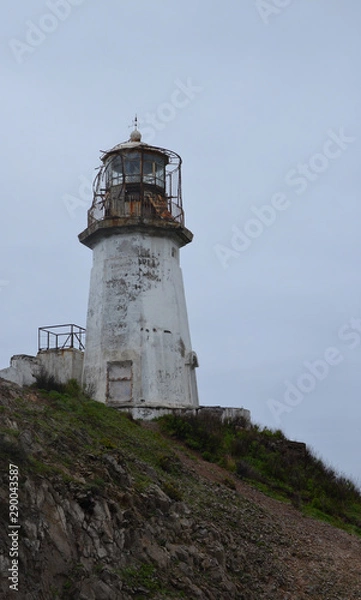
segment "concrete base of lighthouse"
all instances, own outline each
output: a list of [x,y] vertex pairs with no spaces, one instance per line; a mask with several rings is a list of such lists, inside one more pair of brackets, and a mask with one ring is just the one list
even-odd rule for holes
[[87,323],[87,337],[84,360],[83,382],[94,399],[117,408],[142,409],[161,408],[166,409],[198,407],[198,399],[195,369],[198,365],[197,358],[191,346],[182,275],[179,262],[179,248],[192,239],[192,234],[182,226],[159,226],[143,223],[129,225],[129,220],[112,219],[94,225],[80,235],[80,240],[93,249],[93,264],[91,276]]
[[121,408],[117,410],[130,414],[135,420],[143,420],[148,421],[160,418],[160,417],[171,414],[179,416],[197,416],[210,415],[218,418],[223,422],[236,420],[243,423],[245,426],[251,424],[251,415],[249,409],[231,407],[209,406],[200,406],[196,408],[169,408],[159,407],[147,408],[145,407]]

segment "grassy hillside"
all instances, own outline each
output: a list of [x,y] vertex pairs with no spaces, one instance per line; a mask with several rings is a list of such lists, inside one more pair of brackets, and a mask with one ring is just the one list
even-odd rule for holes
[[245,422],[229,422],[223,424],[215,415],[201,415],[195,417],[191,416],[185,417],[169,415],[161,419],[161,429],[174,438],[183,442],[189,447],[199,452],[204,459],[221,465],[237,476],[251,483],[267,493],[282,500],[291,501],[294,506],[307,514],[327,521],[335,525],[361,535],[361,492],[353,482],[335,472],[331,467],[327,466],[304,445],[288,441],[280,430],[261,429],[255,425],[248,426]]
[[[337,473],[319,459],[303,444],[298,444],[288,441],[280,430],[261,429],[256,425],[248,426],[245,420],[222,423],[216,415],[202,413],[198,416],[180,416],[168,415],[158,420],[158,427],[151,430],[142,427],[130,418],[84,396],[76,382],[69,382],[68,386],[60,387],[61,391],[40,390],[45,403],[41,408],[19,398],[15,416],[21,417],[23,425],[35,417],[37,423],[48,436],[50,451],[45,462],[33,457],[29,458],[24,451],[17,457],[25,470],[30,469],[39,472],[57,472],[71,479],[71,461],[68,449],[78,449],[86,455],[93,453],[97,455],[109,450],[118,448],[120,438],[122,451],[137,452],[138,457],[166,473],[177,475],[175,457],[170,454],[169,437],[182,443],[208,461],[222,466],[237,477],[250,483],[271,496],[290,502],[298,509],[311,516],[322,519],[361,536],[361,492],[353,482]],[[102,487],[101,474],[94,473],[90,485]],[[8,442],[1,449],[4,457],[12,446]],[[139,485],[144,479],[144,475],[139,475],[135,469],[134,474]],[[18,431],[6,430],[10,437],[19,435]],[[173,496],[177,495],[176,485],[172,480]]]
[[[307,511],[355,533],[360,534],[361,497],[355,486],[324,466],[303,446],[290,444],[282,434],[235,422],[223,424],[217,419],[165,417],[153,424],[140,423],[84,396],[74,382],[59,390],[26,390],[0,380],[0,521],[4,532],[8,526],[9,512],[7,491],[9,462],[19,467],[20,553],[20,589],[12,595],[8,592],[6,579],[0,579],[0,596],[28,600],[119,600],[144,599],[165,600],[188,598],[211,600],[358,600],[361,563],[361,540],[356,536],[303,516]],[[8,558],[8,539],[3,535],[0,539],[0,568],[6,567]],[[281,502],[266,496],[264,492],[277,497]]]

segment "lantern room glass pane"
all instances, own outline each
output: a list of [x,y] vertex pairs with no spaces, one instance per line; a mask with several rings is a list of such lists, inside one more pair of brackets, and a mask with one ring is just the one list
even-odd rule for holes
[[143,180],[144,182],[152,185],[156,185],[160,187],[164,187],[165,171],[165,158],[152,154],[145,153],[143,161]]
[[153,157],[148,155],[144,155],[143,170],[143,181],[146,183],[155,185],[155,175]]
[[145,184],[153,185],[165,189],[165,169],[167,162],[167,157],[151,153],[142,153],[138,151],[132,151],[113,156],[109,161],[106,173],[106,182],[107,186],[133,183],[141,183],[142,180]]
[[125,154],[123,159],[124,161],[125,183],[131,183],[140,182],[141,178],[141,156],[139,152],[132,152]]
[[157,156],[156,161],[156,185],[163,187],[164,187],[165,181],[165,162],[163,158]]
[[123,182],[122,161],[121,156],[115,156],[112,161],[111,164],[111,184],[116,185],[120,184]]

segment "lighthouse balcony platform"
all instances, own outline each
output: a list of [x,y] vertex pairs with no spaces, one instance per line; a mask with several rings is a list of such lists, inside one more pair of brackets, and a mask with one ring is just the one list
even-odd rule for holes
[[193,238],[192,232],[179,222],[170,220],[166,220],[155,218],[147,218],[134,215],[120,217],[118,216],[108,217],[102,220],[93,220],[84,231],[79,234],[79,241],[92,249],[100,238],[112,236],[121,233],[135,231],[152,235],[170,237],[170,236],[178,239],[181,247],[191,242]]

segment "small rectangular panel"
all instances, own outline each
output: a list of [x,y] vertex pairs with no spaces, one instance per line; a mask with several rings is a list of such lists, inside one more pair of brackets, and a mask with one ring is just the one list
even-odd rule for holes
[[116,362],[108,363],[107,378],[107,400],[109,404],[114,406],[132,402],[132,361],[118,361]]

